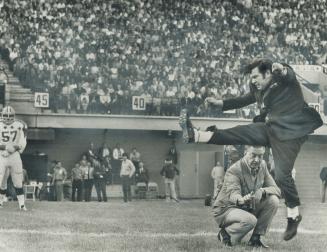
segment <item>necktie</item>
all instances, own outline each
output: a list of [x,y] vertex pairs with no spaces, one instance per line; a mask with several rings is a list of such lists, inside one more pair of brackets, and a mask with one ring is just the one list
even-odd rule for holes
[[254,169],[253,167],[251,170],[251,174],[252,176],[256,176],[258,172],[259,169],[257,168]]

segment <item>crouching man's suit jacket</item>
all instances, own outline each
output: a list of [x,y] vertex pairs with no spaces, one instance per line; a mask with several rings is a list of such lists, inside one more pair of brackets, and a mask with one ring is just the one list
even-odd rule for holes
[[270,174],[267,168],[265,161],[261,161],[260,167],[255,177],[251,176],[250,170],[243,158],[230,167],[226,172],[223,185],[221,190],[218,195],[213,205],[213,210],[216,221],[219,222],[219,220],[223,221],[231,209],[236,208],[242,208],[237,203],[239,199],[248,194],[261,188],[264,189],[266,196],[273,195],[280,197],[281,193],[279,189],[274,180]]

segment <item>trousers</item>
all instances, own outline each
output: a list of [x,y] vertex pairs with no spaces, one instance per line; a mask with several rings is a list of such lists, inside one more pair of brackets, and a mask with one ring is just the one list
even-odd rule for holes
[[170,197],[173,199],[177,199],[177,196],[175,186],[175,179],[173,179],[165,178],[165,189],[166,199],[170,199]]
[[83,184],[84,186],[84,198],[85,202],[87,202],[91,201],[92,190],[94,182],[93,179],[85,179]]
[[55,190],[56,200],[57,201],[63,201],[64,197],[63,192],[63,181],[61,180],[56,180],[54,183]]
[[327,188],[327,181],[322,181],[321,186],[321,202],[324,203],[325,201],[326,192]]
[[83,185],[83,181],[80,179],[76,180],[75,178],[72,182],[72,201],[75,201],[76,200],[75,195],[77,191],[77,201],[82,201],[82,195]]
[[96,190],[98,201],[100,202],[102,201],[107,202],[106,185],[106,180],[103,178],[96,178],[98,179],[94,179],[94,183]]
[[131,179],[128,175],[124,175],[121,177],[122,181],[122,186],[124,202],[131,201]]
[[23,167],[21,158],[19,153],[17,151],[8,156],[4,156],[0,154],[0,186],[3,190],[7,189],[7,181],[9,176],[11,175],[12,181],[14,185],[14,187],[18,188],[22,188],[23,186]]
[[242,240],[243,237],[253,229],[253,234],[265,235],[278,209],[279,201],[278,197],[274,195],[271,195],[256,205],[256,208],[253,213],[248,212],[244,210],[238,208],[234,208],[229,211],[224,220],[222,225],[230,236],[233,244],[238,243]]

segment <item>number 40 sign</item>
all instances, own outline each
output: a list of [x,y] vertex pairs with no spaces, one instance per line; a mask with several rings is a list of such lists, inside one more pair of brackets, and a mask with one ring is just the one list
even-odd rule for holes
[[145,98],[143,97],[137,96],[133,96],[132,99],[132,106],[133,110],[145,110],[146,108]]
[[36,92],[35,94],[34,101],[34,105],[35,107],[44,108],[48,108],[49,106],[49,93],[44,93]]

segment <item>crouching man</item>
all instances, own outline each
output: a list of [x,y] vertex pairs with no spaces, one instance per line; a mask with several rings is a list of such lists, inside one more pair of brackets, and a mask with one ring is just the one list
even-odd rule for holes
[[265,235],[272,220],[277,211],[279,203],[280,191],[268,170],[265,161],[262,159],[266,148],[259,146],[248,146],[246,152],[245,156],[234,164],[227,170],[222,188],[218,196],[213,205],[214,217],[220,228],[218,235],[218,239],[227,246],[232,246],[240,242],[246,234],[253,230],[252,235],[248,243],[249,246],[256,247],[269,248],[261,241],[261,236]]

